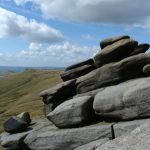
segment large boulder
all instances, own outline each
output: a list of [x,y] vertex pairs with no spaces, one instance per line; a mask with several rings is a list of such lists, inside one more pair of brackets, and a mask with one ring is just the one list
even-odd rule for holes
[[86,65],[84,65],[70,70],[66,71],[61,74],[60,75],[63,81],[69,81],[67,80],[75,79],[88,73],[95,69],[96,69],[95,64],[90,65],[92,64],[88,65],[90,64]]
[[83,93],[96,89],[120,83],[121,82],[131,79],[141,77],[146,75],[143,72],[143,68],[145,65],[150,63],[150,54],[143,53],[141,54],[140,54],[126,58],[120,61],[120,62],[108,64],[91,72],[86,75],[79,78],[78,78],[76,83],[77,85],[77,93]]
[[51,110],[54,110],[58,105],[74,96],[76,93],[76,87],[75,83],[76,81],[75,79],[73,80],[67,81],[59,84],[52,88],[45,90],[40,93],[40,96],[43,97],[43,102],[48,105],[48,104],[52,104],[51,106]]
[[74,126],[78,126],[83,124],[85,123],[89,123],[93,120],[95,115],[94,116],[93,105],[93,98],[92,98],[89,96],[82,96],[84,97],[80,97],[69,100],[63,103],[58,106],[51,112],[47,115],[47,118],[54,123],[57,127],[62,128],[70,127]]
[[136,54],[144,53],[149,49],[150,45],[146,43],[142,43],[144,44],[139,44],[133,51],[129,56],[138,55]]
[[15,133],[20,132],[26,130],[28,126],[27,122],[26,122],[18,117],[13,116],[11,117],[7,120],[4,122],[3,126],[5,131],[9,133]]
[[98,93],[95,97],[93,105],[94,111],[95,109],[96,114],[100,115],[100,117],[110,118],[112,119],[129,120],[137,118],[145,118],[150,117],[150,98],[149,100],[150,94],[150,78],[143,78],[139,79],[136,79],[119,84],[119,85],[107,87],[102,91]]
[[127,39],[131,38],[127,35],[121,35],[123,36],[118,36],[105,39],[100,42],[100,45],[101,49],[102,49],[107,46],[112,44],[122,39]]
[[24,112],[20,113],[17,117],[19,117],[20,118],[28,124],[32,123],[31,122],[31,120],[29,112]]
[[109,63],[118,61],[129,56],[129,55],[135,48],[136,46],[137,48],[138,42],[130,39],[123,39],[121,40],[120,40],[114,43],[113,44],[106,47],[104,49],[94,56],[94,61],[96,66],[99,67],[104,66],[102,65],[107,64]]
[[85,144],[98,140],[111,137],[111,134],[110,125],[104,125],[97,124],[93,125],[84,127],[68,129],[60,129],[62,130],[56,129],[50,129],[50,126],[46,127],[40,129],[29,133],[26,137],[24,141],[29,148],[35,150],[49,150],[47,149],[54,150],[73,150],[73,149]]
[[93,65],[94,63],[93,59],[89,59],[81,62],[79,62],[70,66],[65,69],[65,71],[71,70],[85,65]]

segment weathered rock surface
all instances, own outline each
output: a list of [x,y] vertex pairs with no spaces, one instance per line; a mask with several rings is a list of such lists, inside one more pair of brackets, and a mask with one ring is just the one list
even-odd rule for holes
[[96,67],[100,67],[104,65],[112,62],[116,62],[129,56],[130,52],[131,54],[135,48],[136,46],[137,48],[138,42],[135,41],[130,39],[123,39],[121,40],[120,40],[114,43],[113,44],[106,47],[104,49],[94,56],[94,60]]
[[65,73],[60,74],[61,77],[63,81],[67,81],[70,80],[75,79],[88,73],[95,69],[96,69],[95,64],[91,64],[93,65],[84,65],[70,70],[63,72]]
[[95,117],[94,112],[92,106],[93,102],[93,98],[92,98],[89,96],[82,96],[84,97],[80,97],[69,100],[61,104],[55,108],[52,112],[47,115],[47,118],[54,123],[57,127],[62,128],[70,127],[75,126],[81,125],[85,123],[90,123],[94,118]]
[[150,64],[146,65],[143,67],[143,72],[144,72],[146,76],[150,76]]
[[59,84],[52,88],[46,90],[40,93],[40,96],[43,97],[43,102],[46,104],[52,104],[52,110],[54,110],[54,108],[55,108],[60,104],[68,99],[72,97],[76,94],[76,88],[75,84],[76,80],[75,79],[73,80],[67,81]]
[[103,144],[109,141],[109,139],[108,138],[104,138],[104,139],[97,140],[89,143],[76,148],[76,149],[73,150],[93,150]]
[[139,120],[128,121],[124,121],[116,123],[113,125],[115,134],[115,138],[125,135],[131,132],[138,127],[144,124],[145,123],[150,123],[150,119],[137,119]]
[[109,138],[111,135],[110,125],[102,125],[96,124],[90,126],[78,128],[68,129],[61,129],[63,130],[55,129],[48,129],[51,127],[46,128],[42,128],[39,130],[34,131],[27,135],[27,136],[24,141],[28,146],[30,148],[34,150],[46,150],[50,149],[55,150],[71,150],[80,146],[91,142],[100,139],[98,140],[105,138]]
[[96,150],[149,150],[150,144],[150,127],[149,123],[146,123],[138,127],[134,130],[126,135],[120,137],[113,140],[109,141],[102,145],[97,148]]
[[9,133],[14,133],[23,131],[27,129],[28,125],[27,123],[18,117],[13,116],[9,118],[9,119],[5,121],[3,126],[5,131]]
[[124,36],[118,36],[105,39],[100,42],[100,46],[102,49],[107,46],[112,44],[122,39],[127,39],[131,38],[127,35],[122,35]]
[[[44,150],[51,149],[56,150],[60,149],[65,150],[71,150],[76,148],[76,150],[84,149],[87,150],[92,150],[107,142],[112,135],[111,130],[111,124],[101,123],[96,123],[93,125],[88,126],[84,127],[68,129],[61,129],[61,130],[55,127],[51,122],[44,118],[40,119],[37,119],[33,121],[37,123],[30,126],[27,131],[21,133],[11,134],[7,133],[3,133],[1,136],[1,144],[5,149],[10,150],[14,150],[18,149],[25,150],[31,149],[36,150]],[[143,124],[146,123],[150,124],[150,119],[142,119],[144,120],[140,120],[128,121],[114,124],[114,130],[116,139],[121,136],[124,136]]]
[[19,117],[20,118],[28,124],[32,123],[31,122],[31,120],[29,112],[23,112],[16,117]]
[[86,75],[79,78],[77,80],[76,84],[78,85],[77,88],[77,93],[83,93],[100,88],[120,83],[121,82],[131,79],[140,77],[145,76],[142,70],[145,65],[150,63],[150,54],[143,53],[141,54],[140,54],[126,58],[120,61],[120,62],[108,64],[91,72]]
[[143,118],[150,117],[150,98],[149,100],[150,94],[150,78],[140,78],[142,79],[137,79],[125,82],[115,86],[106,87],[105,89],[97,94],[94,100],[93,107],[97,114],[101,115],[100,116],[119,119],[125,120],[126,119]]
[[150,45],[146,43],[142,44],[139,44],[133,51],[129,56],[138,55],[136,54],[144,53],[149,49]]
[[1,144],[5,149],[10,150],[20,150],[18,149],[23,150],[28,150],[28,148],[26,144],[24,142],[25,137],[26,137],[29,132],[28,130],[27,132],[12,134],[7,133],[3,133],[2,135],[1,142],[2,140]]
[[93,90],[88,92],[75,95],[74,98],[85,96],[91,96],[94,100],[95,95],[99,92],[103,90],[105,88],[99,88],[95,90]]

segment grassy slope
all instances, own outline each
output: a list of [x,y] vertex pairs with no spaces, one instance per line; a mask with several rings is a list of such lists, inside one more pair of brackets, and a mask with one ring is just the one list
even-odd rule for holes
[[42,115],[42,107],[43,109],[41,97],[40,99],[39,94],[39,92],[43,90],[51,87],[55,85],[60,82],[61,82],[61,80],[59,76],[60,71],[51,71],[29,70],[22,73],[14,74],[6,76],[7,77],[0,78],[0,133],[2,130],[2,124],[6,118],[7,119],[9,116],[18,114],[21,112],[26,111],[30,112],[31,116],[38,116]]

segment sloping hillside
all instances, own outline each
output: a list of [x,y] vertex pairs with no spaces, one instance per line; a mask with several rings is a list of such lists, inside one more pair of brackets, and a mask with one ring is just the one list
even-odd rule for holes
[[51,87],[60,82],[61,82],[59,75],[61,71],[53,71],[43,70],[45,71],[39,70],[27,70],[21,73],[13,74],[6,75],[5,77],[0,77],[0,133],[2,130],[2,124],[5,119],[12,115],[15,115],[23,111],[29,111],[32,117],[33,116],[39,116],[43,114],[42,111],[42,102],[40,97],[39,96],[39,92],[47,88]]

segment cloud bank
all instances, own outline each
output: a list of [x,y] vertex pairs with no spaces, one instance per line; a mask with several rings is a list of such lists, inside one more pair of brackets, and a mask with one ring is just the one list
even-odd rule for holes
[[48,43],[57,42],[63,40],[63,36],[60,31],[49,26],[43,23],[39,23],[35,20],[29,20],[25,17],[17,14],[13,12],[8,11],[2,8],[0,8],[0,38],[9,37],[20,37],[24,39],[29,42],[33,42]]
[[3,62],[8,62],[9,64],[16,65],[18,64],[22,66],[26,65],[27,66],[36,66],[40,66],[38,65],[45,66],[57,66],[62,67],[72,64],[70,63],[75,63],[79,61],[84,60],[91,57],[97,52],[99,48],[95,46],[90,46],[92,47],[87,46],[83,46],[69,43],[70,42],[65,42],[61,44],[52,44],[46,47],[45,48],[42,44],[34,43],[30,43],[29,48],[25,50],[23,50],[19,52],[14,54],[0,53],[0,64],[3,64]]
[[70,21],[74,21],[88,23],[101,23],[112,24],[116,24],[141,25],[141,26],[148,22],[149,22],[150,15],[149,11],[150,5],[150,1],[148,0],[140,1],[142,0],[90,0],[13,0],[15,1],[17,5],[22,5],[28,2],[32,2],[35,5],[39,7],[42,12],[44,17],[49,18],[58,18],[62,20]]

